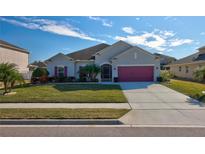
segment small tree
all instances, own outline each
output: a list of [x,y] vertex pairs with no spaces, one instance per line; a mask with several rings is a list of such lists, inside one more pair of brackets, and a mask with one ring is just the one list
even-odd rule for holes
[[99,74],[101,70],[100,67],[95,64],[91,64],[93,65],[87,65],[80,70],[85,73],[89,81],[93,81],[96,80],[97,75]]
[[16,65],[15,64],[5,63],[1,63],[0,66],[0,81],[3,82],[4,86],[4,94],[5,94],[11,91],[11,90],[16,82],[24,82],[23,79],[22,75],[20,74],[16,68]]
[[197,68],[195,72],[194,71],[194,76],[195,80],[199,81],[200,82],[205,81],[205,67],[200,67],[202,68]]
[[33,82],[36,78],[37,79],[41,82],[46,82],[47,80],[47,76],[48,78],[49,73],[46,68],[37,68],[33,71],[32,76],[32,80]]

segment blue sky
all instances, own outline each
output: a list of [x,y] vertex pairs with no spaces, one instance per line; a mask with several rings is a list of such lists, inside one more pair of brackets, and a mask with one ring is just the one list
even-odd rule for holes
[[156,52],[161,53],[179,58],[186,56],[195,52],[197,48],[205,45],[205,17],[150,17],[148,16],[144,17],[140,16],[134,17],[125,16],[121,17],[103,16],[99,17],[93,16],[88,17],[84,16],[80,17],[76,16],[72,17],[70,16],[56,17],[52,16],[46,17],[42,16],[32,17],[10,17],[0,16],[0,39],[7,41],[29,50],[30,54],[30,62],[37,60],[44,60],[54,55],[59,52],[67,53],[101,43],[106,43],[111,44],[119,40],[123,40],[133,45],[139,46],[153,53]]

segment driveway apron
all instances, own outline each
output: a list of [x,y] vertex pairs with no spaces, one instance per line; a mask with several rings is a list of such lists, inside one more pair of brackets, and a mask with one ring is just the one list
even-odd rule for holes
[[185,95],[175,91],[157,83],[151,82],[128,82],[124,83],[120,83],[122,89],[124,93],[127,98],[132,110],[120,119],[123,123],[127,124],[146,125],[185,125],[205,125],[205,107],[199,102]]

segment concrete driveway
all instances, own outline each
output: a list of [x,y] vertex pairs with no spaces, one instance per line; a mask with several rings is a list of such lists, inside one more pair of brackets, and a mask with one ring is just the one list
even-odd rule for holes
[[130,105],[133,110],[131,111],[120,119],[123,123],[127,124],[140,125],[205,125],[205,107],[199,102],[185,95],[168,88],[162,85],[156,83],[150,82],[141,82],[139,83],[120,83],[124,93],[128,100]]

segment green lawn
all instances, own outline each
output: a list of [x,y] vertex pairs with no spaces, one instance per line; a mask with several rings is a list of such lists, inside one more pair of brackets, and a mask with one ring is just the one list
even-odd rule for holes
[[[17,88],[12,91],[18,92],[14,95],[10,95],[6,96],[0,95],[0,102],[17,102],[24,103],[28,102],[35,103],[35,102],[40,103],[46,102],[61,103],[59,102],[66,103],[122,103],[127,102],[127,101],[119,85],[112,85],[92,84],[46,84],[48,85],[30,86]],[[4,92],[0,89],[0,93]]]
[[0,119],[118,119],[129,111],[128,109],[50,109],[36,109],[38,108],[32,109],[17,109],[11,108],[9,109],[0,109]]
[[205,102],[205,97],[202,93],[202,91],[205,91],[205,84],[188,81],[186,81],[173,79],[169,82],[171,83],[161,83],[164,85],[170,88],[180,92],[191,97],[199,100],[203,102]]

